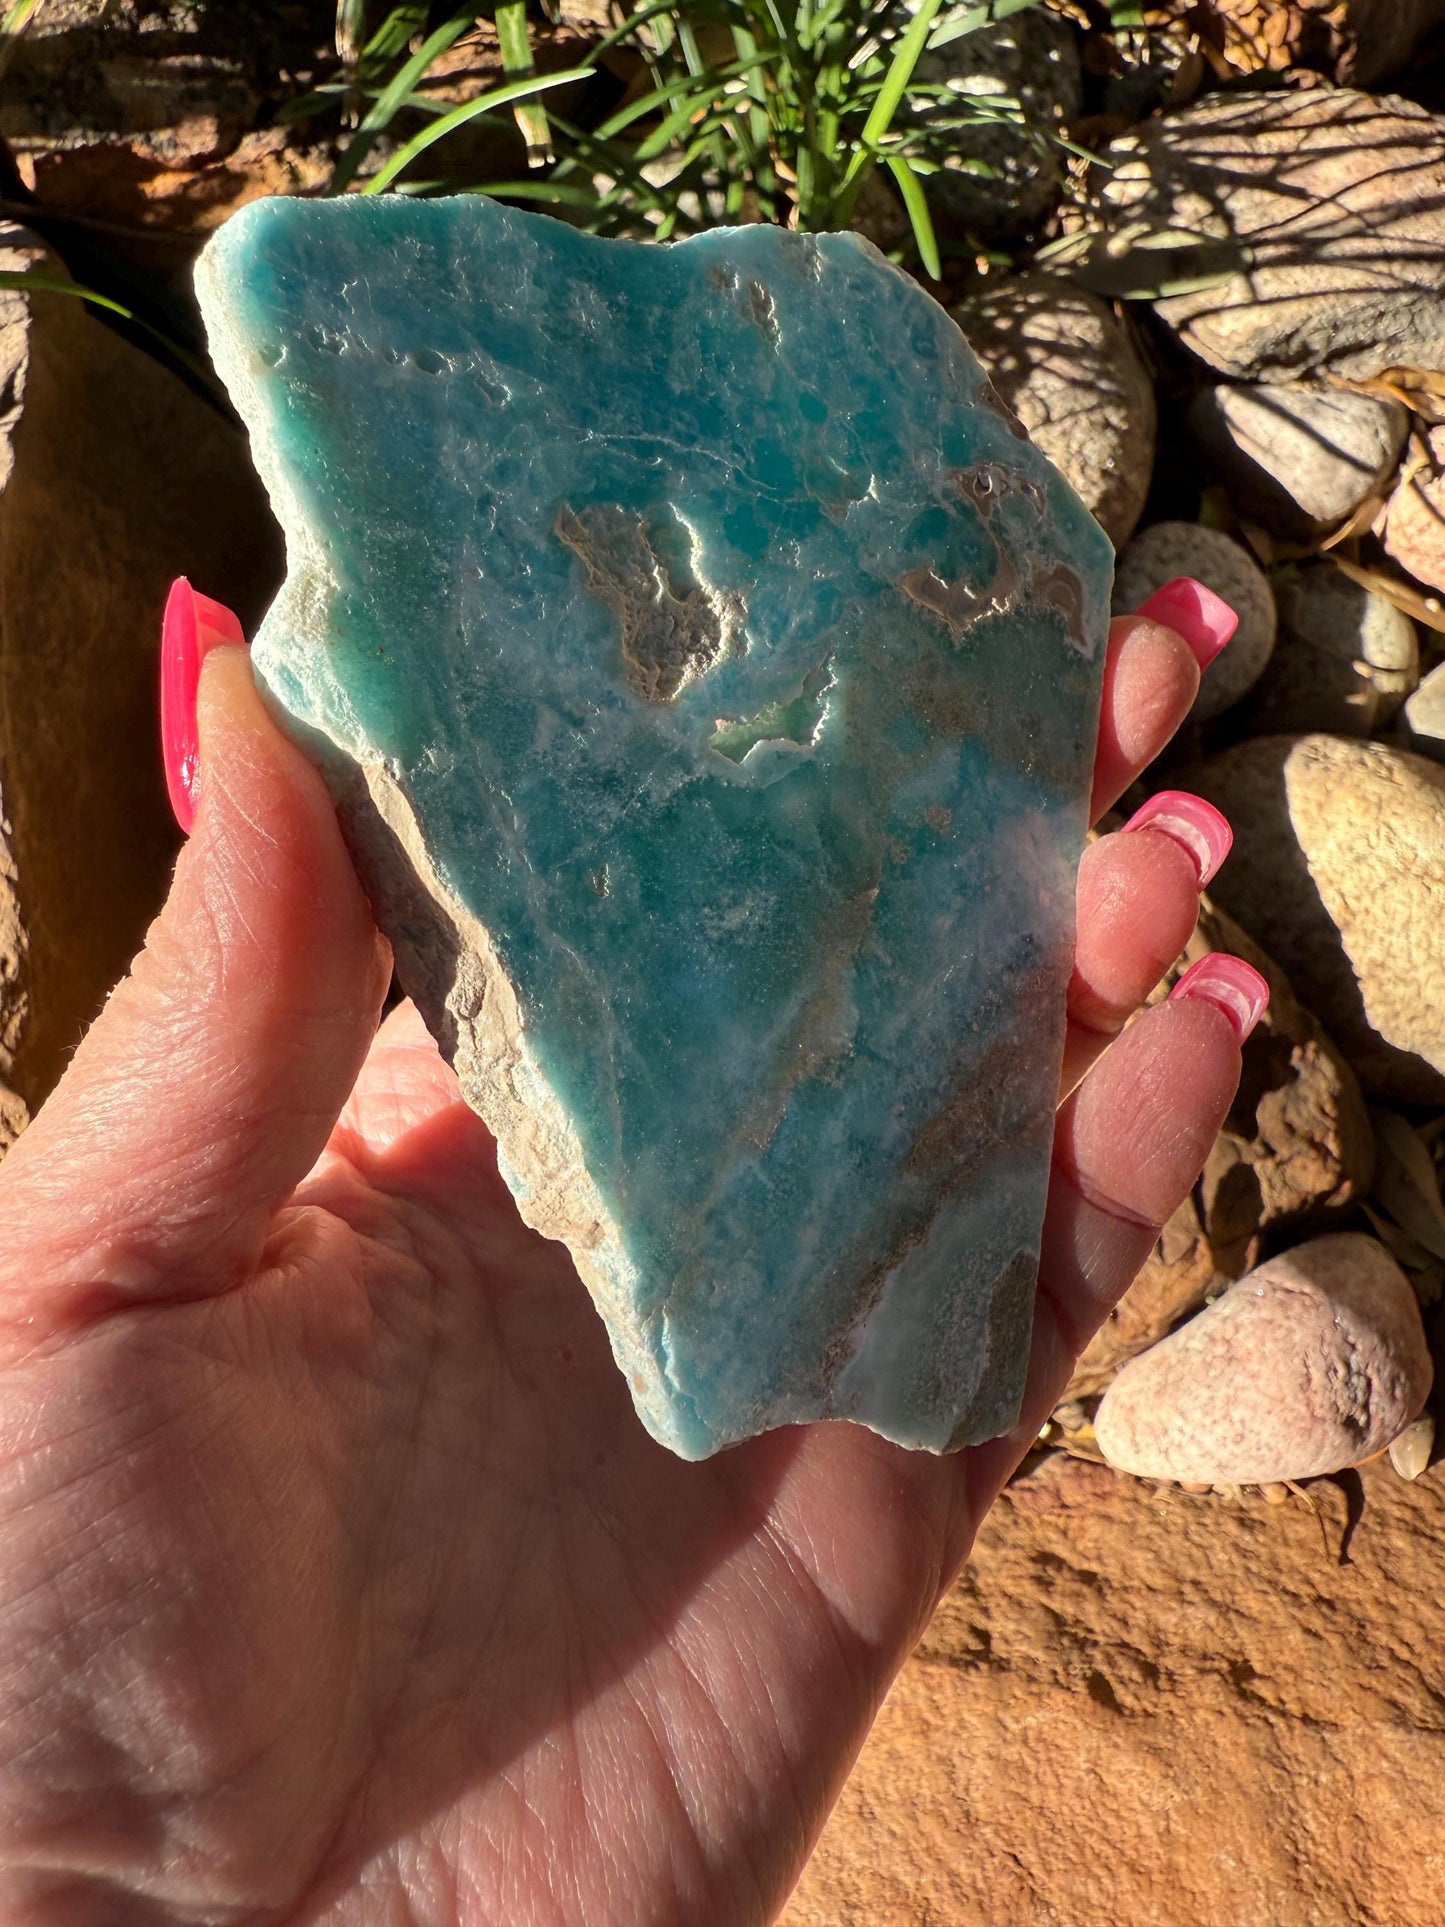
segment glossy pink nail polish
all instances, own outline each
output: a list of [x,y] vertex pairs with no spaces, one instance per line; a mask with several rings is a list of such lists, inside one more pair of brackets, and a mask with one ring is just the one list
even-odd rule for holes
[[1192,999],[1212,1004],[1228,1018],[1241,1045],[1246,1041],[1262,1017],[1269,1001],[1269,987],[1262,975],[1245,961],[1227,953],[1213,953],[1198,961],[1183,974],[1170,994],[1170,1001]]
[[1227,820],[1213,805],[1191,793],[1173,790],[1160,792],[1148,800],[1122,827],[1126,833],[1148,828],[1168,836],[1183,847],[1195,863],[1198,887],[1202,890],[1219,870],[1232,848],[1232,830]]
[[1219,655],[1237,630],[1239,617],[1230,606],[1203,583],[1193,578],[1179,577],[1167,582],[1140,605],[1136,613],[1164,623],[1182,636],[1203,670]]
[[178,824],[187,835],[193,827],[200,771],[197,717],[197,702],[201,665],[210,648],[223,643],[244,645],[245,639],[238,617],[225,606],[194,591],[186,578],[176,578],[171,587],[164,612],[161,645],[161,734],[168,793]]

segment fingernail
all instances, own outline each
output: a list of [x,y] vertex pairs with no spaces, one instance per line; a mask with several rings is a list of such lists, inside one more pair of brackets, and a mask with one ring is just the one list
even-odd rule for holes
[[1212,953],[1199,960],[1183,974],[1170,994],[1170,1001],[1190,999],[1211,1004],[1228,1018],[1241,1045],[1246,1041],[1262,1017],[1269,1001],[1269,987],[1262,975],[1242,959],[1226,953]]
[[161,645],[161,729],[164,765],[170,802],[181,829],[188,834],[193,827],[200,774],[197,705],[201,665],[208,651],[219,643],[244,644],[245,638],[238,617],[222,604],[196,592],[183,576],[172,583],[164,612]]
[[1193,578],[1179,577],[1167,582],[1140,605],[1135,613],[1160,621],[1180,634],[1190,648],[1202,671],[1219,655],[1236,631],[1239,618],[1230,606],[1203,583]]
[[1232,848],[1232,830],[1227,820],[1213,805],[1191,793],[1170,790],[1155,794],[1122,826],[1127,833],[1148,827],[1163,834],[1182,846],[1195,862],[1198,886],[1202,890],[1220,869]]

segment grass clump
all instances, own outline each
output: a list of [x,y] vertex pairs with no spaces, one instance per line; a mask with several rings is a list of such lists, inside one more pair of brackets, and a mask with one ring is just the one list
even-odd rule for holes
[[[523,0],[504,0],[494,15],[507,81],[459,107],[442,110],[419,90],[429,71],[476,24],[473,12],[458,13],[421,38],[418,7],[394,9],[358,55],[350,76],[331,87],[369,102],[339,162],[333,190],[428,192],[443,184],[417,179],[413,165],[459,125],[510,107],[526,140],[530,170],[519,178],[444,184],[549,206],[593,232],[667,239],[718,224],[765,220],[812,232],[849,227],[870,177],[885,169],[898,188],[920,262],[937,279],[942,269],[927,193],[927,178],[951,158],[986,176],[987,164],[968,155],[970,134],[1001,121],[1024,124],[1017,101],[970,95],[930,74],[929,53],[1034,4],[1034,0],[990,0],[945,6],[937,0],[649,0],[626,15],[580,67],[542,77],[534,71]],[[597,74],[621,61],[634,75],[620,102],[592,125],[576,124],[540,100],[542,93]],[[374,149],[404,107],[422,111],[428,122],[363,179]]]

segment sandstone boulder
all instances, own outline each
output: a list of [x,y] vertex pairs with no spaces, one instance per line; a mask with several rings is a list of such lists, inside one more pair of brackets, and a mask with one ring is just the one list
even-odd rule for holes
[[1267,526],[1287,536],[1307,536],[1336,528],[1382,488],[1395,468],[1406,438],[1408,416],[1398,401],[1323,384],[1300,382],[1245,385],[1224,383],[1200,391],[1189,411],[1190,425],[1234,499]]
[[[0,303],[0,565],[0,1078],[12,1094],[0,1108],[0,1130],[10,1130],[46,1096],[84,1027],[128,965],[163,897],[178,836],[166,799],[158,742],[156,647],[168,581],[182,572],[255,623],[282,572],[279,541],[241,434],[216,410],[65,295],[2,290]],[[0,235],[0,267],[63,274],[60,264],[21,230]]]
[[1208,896],[1202,901],[1199,925],[1180,963],[1183,968],[1214,950],[1241,956],[1264,975],[1270,986],[1270,1005],[1244,1048],[1240,1085],[1200,1178],[1199,1197],[1202,1221],[1218,1268],[1229,1277],[1239,1277],[1258,1257],[1261,1239],[1285,1227],[1349,1205],[1369,1189],[1374,1159],[1371,1127],[1357,1079],[1313,1014],[1301,1004],[1283,970]]
[[[1049,137],[1080,111],[1084,90],[1073,26],[1043,9],[1029,8],[979,27],[973,7],[943,8],[932,36],[936,44],[949,27],[949,15],[972,17],[972,30],[942,40],[922,56],[915,71],[917,80],[946,89],[941,99],[905,108],[896,124],[922,133],[940,166],[928,179],[928,203],[939,226],[990,243],[1018,237],[1045,216],[1057,200],[1064,179],[1060,151]],[[1022,125],[1001,112],[997,121],[980,123],[974,99],[1005,109],[1013,102],[1023,111]]]
[[1105,302],[1062,279],[1040,273],[1024,273],[989,282],[951,311],[1003,397],[1047,456],[1066,477],[1118,549],[1131,536],[1147,497],[1154,456],[1156,415],[1152,381],[1128,327]]
[[983,1526],[974,1556],[895,1685],[784,1917],[784,1927],[1310,1927],[1438,1927],[1445,1876],[1444,1590],[1445,1480],[1438,1466],[1410,1484],[1382,1463],[1310,1489],[1318,1518],[1296,1500],[1281,1506],[1159,1489],[1083,1461],[1050,1454],[1017,1479]]
[[1416,683],[1420,656],[1415,625],[1396,605],[1351,579],[1327,561],[1277,569],[1270,577],[1280,621],[1276,650],[1265,673],[1250,696],[1243,716],[1252,733],[1302,733],[1312,731],[1368,736],[1390,725]]
[[1286,969],[1299,993],[1339,1045],[1367,1090],[1404,1101],[1440,1102],[1445,1090],[1445,770],[1424,758],[1380,744],[1322,735],[1256,738],[1229,750],[1188,774],[1187,782],[1223,810],[1235,829],[1234,853],[1212,887],[1218,902]]
[[1194,352],[1234,380],[1267,381],[1333,372],[1366,378],[1394,366],[1445,369],[1445,146],[1441,122],[1413,101],[1321,87],[1302,91],[1220,94],[1146,124],[1111,144],[1101,202],[1104,227],[1087,265],[1159,294],[1155,310]]

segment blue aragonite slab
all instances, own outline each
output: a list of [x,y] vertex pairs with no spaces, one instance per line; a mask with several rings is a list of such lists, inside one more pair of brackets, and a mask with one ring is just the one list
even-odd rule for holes
[[352,846],[407,983],[492,1128],[524,1217],[571,1246],[648,1428],[687,1457],[792,1420],[848,1416],[906,1444],[942,1450],[997,1433],[1015,1420],[1025,1368],[1109,597],[1110,549],[1084,509],[999,404],[951,320],[862,240],[747,227],[664,247],[607,241],[481,200],[353,200],[253,204],[211,242],[197,276],[211,342],[288,536],[290,575],[254,646],[258,673],[330,777]]

